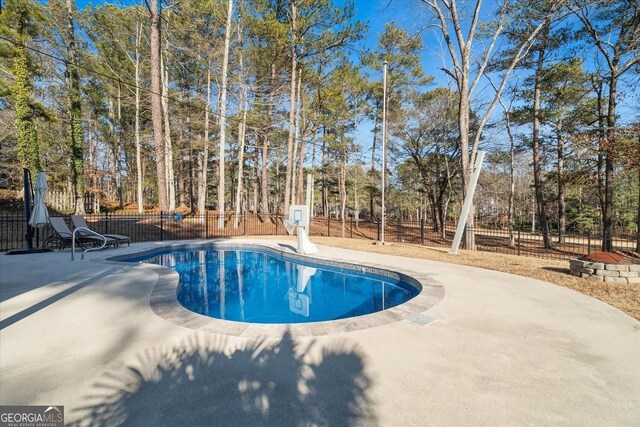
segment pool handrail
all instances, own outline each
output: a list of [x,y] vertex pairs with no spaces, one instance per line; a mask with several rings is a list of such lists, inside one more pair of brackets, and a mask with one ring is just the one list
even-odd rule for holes
[[84,227],[76,227],[73,232],[72,237],[72,243],[71,260],[74,260],[75,247],[76,237],[76,233],[79,231],[85,231],[95,235],[103,239],[103,242],[101,246],[96,248],[96,247],[92,248],[84,249],[80,258],[83,259],[86,252],[97,250],[102,250],[107,244],[107,238],[104,236],[88,228]]

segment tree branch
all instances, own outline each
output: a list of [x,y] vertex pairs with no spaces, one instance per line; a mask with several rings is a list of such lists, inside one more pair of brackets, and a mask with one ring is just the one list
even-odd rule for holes
[[487,50],[485,51],[484,56],[482,63],[474,80],[469,89],[469,96],[471,97],[479,81],[485,70],[488,65],[491,55],[491,53],[499,36],[502,32],[503,27],[504,23],[504,18],[506,14],[506,9],[504,2],[501,8],[499,22],[498,27],[494,33],[491,40],[490,44]]
[[482,2],[482,0],[477,0],[476,5],[470,26],[470,27],[467,39],[470,44],[473,39],[474,39],[477,23],[479,18],[479,13],[481,8]]
[[455,71],[455,77],[451,72],[447,73],[452,76],[457,83],[460,84],[462,70],[449,34],[446,23],[446,19],[440,8],[438,4],[438,0],[421,0],[426,4],[430,6],[436,13],[440,21],[440,27],[452,60]]

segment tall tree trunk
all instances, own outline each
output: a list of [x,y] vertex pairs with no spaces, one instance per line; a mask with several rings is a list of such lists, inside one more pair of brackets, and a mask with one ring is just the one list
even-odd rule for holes
[[327,175],[326,171],[327,165],[326,129],[326,125],[323,124],[323,131],[322,154],[321,176],[322,184],[322,202],[323,214],[327,219],[329,216],[329,203],[328,196]]
[[84,199],[85,186],[84,167],[84,146],[82,124],[81,100],[79,76],[77,66],[78,58],[75,39],[74,24],[75,2],[72,0],[66,0],[67,16],[67,39],[68,52],[67,71],[69,86],[69,111],[71,128],[69,134],[72,166],[71,171],[71,176],[75,197],[75,213],[79,215],[85,214]]
[[199,166],[200,174],[198,181],[198,212],[202,220],[206,220],[206,208],[207,186],[208,163],[209,153],[209,118],[211,103],[211,64],[208,60],[207,69],[207,94],[204,127],[203,148]]
[[305,142],[305,131],[306,127],[305,112],[301,103],[300,106],[300,112],[302,124],[302,132],[300,137],[299,146],[298,160],[297,187],[297,191],[296,204],[303,204],[303,197],[305,197],[304,178],[304,167],[306,143]]
[[508,207],[508,225],[510,246],[515,248],[514,223],[514,209],[515,187],[515,141],[512,133],[510,117],[510,112],[505,110],[505,115],[506,127],[510,145],[509,154],[509,184]]
[[231,33],[231,27],[233,11],[233,0],[229,0],[225,32],[225,46],[222,71],[222,78],[219,113],[220,142],[219,149],[219,163],[218,202],[218,229],[224,229],[225,225],[225,155],[226,133],[226,124],[227,120],[226,115],[227,91],[228,71],[229,56]]
[[150,0],[150,22],[151,26],[150,37],[150,46],[151,52],[150,56],[151,78],[151,111],[156,161],[157,186],[159,207],[160,211],[167,211],[168,207],[166,188],[165,143],[163,132],[163,120],[161,94],[160,55],[160,50],[161,46],[160,39],[160,12],[158,6],[158,0]]
[[142,34],[142,27],[140,23],[136,23],[136,32],[135,69],[135,123],[134,127],[136,154],[136,167],[137,197],[138,213],[144,213],[143,185],[141,151],[140,126],[140,54],[139,50]]
[[296,106],[295,123],[294,127],[295,131],[294,144],[293,149],[292,160],[291,183],[291,198],[292,204],[296,204],[298,197],[296,184],[297,182],[297,171],[299,168],[296,164],[298,156],[298,150],[300,142],[300,104],[301,90],[300,92],[301,84],[301,69],[298,70],[297,95]]
[[551,245],[544,193],[542,174],[542,164],[540,152],[541,151],[539,134],[540,132],[540,105],[542,74],[549,31],[549,26],[546,26],[541,36],[537,53],[534,90],[533,109],[532,144],[533,155],[534,185],[535,195],[538,212],[538,219],[540,224],[543,237],[543,244],[546,249],[550,249]]
[[275,84],[276,72],[274,63],[272,63],[271,68],[269,90],[269,98],[270,100],[268,108],[269,126],[265,131],[262,148],[261,169],[261,198],[262,206],[261,211],[265,216],[265,220],[269,220],[269,202],[268,179],[268,154],[270,131],[270,127],[273,122],[273,111]]
[[174,211],[176,198],[175,195],[175,178],[173,162],[173,154],[168,103],[168,95],[169,75],[168,70],[165,65],[166,63],[166,55],[161,54],[161,58],[162,94],[162,104],[164,128],[164,141],[165,145],[164,149],[165,161],[165,171],[168,202],[168,207],[169,211]]
[[288,215],[288,211],[291,200],[291,187],[293,164],[293,151],[295,119],[295,108],[297,64],[297,9],[295,1],[291,1],[291,31],[292,35],[291,54],[291,74],[290,97],[289,125],[287,151],[287,164],[285,180],[284,201],[283,210],[284,208],[284,215]]
[[[434,183],[433,189],[436,203],[437,204],[438,226],[437,232],[442,233],[444,229],[444,214],[443,205],[446,181],[442,180],[442,165],[446,164],[445,141],[444,128],[441,142],[437,137],[435,141],[435,149],[436,147],[435,156],[436,160],[435,164]],[[441,158],[445,161],[440,161]]]
[[[252,207],[252,213],[257,214],[258,210],[258,198],[259,188],[258,170],[259,158],[258,147],[256,146],[254,150],[252,176],[253,189],[252,194],[253,198]],[[257,130],[254,133],[254,142],[259,140]]]
[[558,243],[563,244],[565,239],[566,223],[565,183],[564,180],[564,141],[562,135],[562,125],[561,123],[556,127],[557,149],[557,180],[558,202],[558,218],[559,222],[558,231]]
[[359,209],[358,180],[358,176],[359,175],[355,174],[354,191],[354,206],[355,228],[359,230],[359,219],[360,213]]
[[[607,112],[606,147],[605,148],[605,174],[604,179],[605,183],[605,199],[603,217],[603,233],[602,250],[606,252],[614,251],[613,242],[614,223],[613,219],[614,199],[613,188],[614,190],[614,149],[616,141],[615,129],[616,125],[616,100],[618,76],[616,67],[614,64],[609,81],[609,92]],[[612,61],[617,65],[617,57]]]
[[345,227],[346,229],[345,217],[347,197],[346,184],[346,167],[347,155],[346,142],[343,128],[341,138],[341,153],[340,158],[339,181],[340,203],[341,234],[341,238],[345,238]]
[[269,219],[268,175],[268,162],[269,130],[266,130],[264,136],[261,155],[261,211],[265,216],[265,220]]
[[604,218],[605,206],[605,176],[604,153],[606,136],[605,123],[604,103],[603,98],[603,84],[602,80],[598,80],[595,84],[598,119],[598,133],[597,164],[596,175],[597,173],[597,180],[598,198],[600,207],[601,217]]
[[124,144],[121,108],[121,85],[119,81],[117,91],[117,121],[118,125],[117,134],[117,142],[116,157],[117,159],[116,168],[118,187],[118,199],[120,210],[124,207],[123,163],[125,155],[126,157],[126,152]]
[[246,121],[247,111],[244,109],[241,122],[239,123],[238,130],[239,145],[238,160],[237,189],[236,187],[235,213],[236,217],[234,224],[234,228],[238,228],[241,210],[241,203],[243,196],[243,186],[244,164],[245,139],[246,127]]
[[[470,184],[473,170],[473,159],[469,150],[470,116],[470,95],[469,90],[470,66],[470,44],[461,48],[461,63],[462,69],[456,81],[459,93],[458,107],[459,142],[461,153],[461,158],[463,189],[462,200],[464,200]],[[474,207],[472,203],[466,223],[464,238],[464,247],[468,250],[476,250],[474,227]]]
[[[247,106],[245,105],[246,101],[246,88],[244,64],[243,37],[242,16],[239,17],[237,33],[239,74],[240,96],[238,104],[243,117],[238,125],[238,138],[239,142],[238,163],[237,184],[236,188],[235,215],[234,228],[238,228],[242,209],[243,189],[244,161],[244,157],[246,134]],[[239,12],[242,15],[242,7]]]
[[[462,77],[459,90],[459,108],[458,112],[459,134],[459,141],[461,152],[461,158],[463,185],[463,201],[471,181],[472,171],[472,163],[474,159],[470,158],[469,146],[470,116],[470,100],[468,90],[468,81],[466,77]],[[464,236],[464,247],[468,250],[476,250],[474,227],[474,207],[472,203],[466,224]]]
[[189,162],[188,163],[188,180],[189,178],[188,194],[189,198],[188,203],[189,208],[192,212],[195,208],[194,199],[194,183],[197,179],[196,172],[194,169],[194,157],[192,131],[190,117],[190,112],[188,109],[186,116],[187,145]]
[[122,204],[120,199],[119,164],[118,144],[111,138],[115,136],[115,114],[112,97],[109,95],[107,107],[107,112],[109,132],[109,168],[112,193],[112,199],[118,199],[120,208]]
[[316,214],[315,203],[315,184],[316,162],[316,154],[317,144],[314,143],[312,146],[312,157],[311,162],[312,174],[311,187],[310,216],[311,218],[315,218]]

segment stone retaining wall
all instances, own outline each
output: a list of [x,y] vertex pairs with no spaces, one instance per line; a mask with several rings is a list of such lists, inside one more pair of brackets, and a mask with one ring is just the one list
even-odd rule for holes
[[570,260],[570,273],[573,275],[593,280],[602,281],[609,283],[625,283],[640,284],[640,264],[612,264],[574,259]]

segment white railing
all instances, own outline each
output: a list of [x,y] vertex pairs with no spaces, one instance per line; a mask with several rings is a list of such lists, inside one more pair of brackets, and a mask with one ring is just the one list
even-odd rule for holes
[[74,260],[75,249],[76,235],[77,231],[85,231],[97,236],[103,239],[103,242],[101,246],[92,248],[84,249],[81,256],[81,259],[85,259],[84,258],[85,253],[96,250],[101,250],[106,246],[107,242],[107,238],[104,236],[96,232],[85,227],[78,227],[74,229],[72,236],[72,245],[71,260]]

